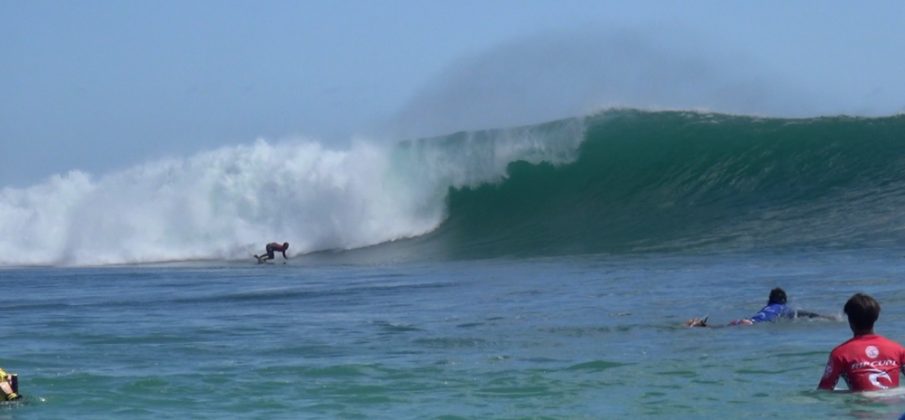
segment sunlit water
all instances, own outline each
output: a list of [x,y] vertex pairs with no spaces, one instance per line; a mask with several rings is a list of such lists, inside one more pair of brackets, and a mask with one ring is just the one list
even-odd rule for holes
[[884,308],[876,331],[898,341],[905,341],[905,262],[900,253],[862,251],[789,255],[595,256],[517,260],[507,259],[366,266],[297,259],[285,264],[204,263],[195,265],[0,269],[4,289],[0,301],[0,367],[19,374],[24,402],[0,405],[0,417],[25,418],[114,417],[129,418],[176,417],[343,418],[523,417],[614,418],[649,417],[677,418],[826,417],[896,418],[905,411],[905,396],[898,392],[873,395],[819,392],[815,389],[830,349],[851,336],[844,321],[798,321],[743,328],[689,329],[679,326],[687,317],[709,315],[713,325],[756,313],[772,287],[784,287],[796,307],[837,316],[849,295],[861,291],[877,296]]

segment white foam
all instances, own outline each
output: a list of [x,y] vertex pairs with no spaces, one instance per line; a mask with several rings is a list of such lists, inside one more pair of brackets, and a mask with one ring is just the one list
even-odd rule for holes
[[537,136],[529,129],[501,131],[488,138],[447,143],[423,141],[403,146],[383,147],[359,140],[346,150],[330,150],[314,140],[273,143],[258,139],[254,144],[221,148],[187,157],[147,163],[119,172],[97,177],[78,171],[53,177],[41,184],[22,189],[6,188],[0,190],[0,265],[86,265],[204,259],[240,259],[263,251],[264,243],[289,241],[291,254],[328,249],[351,249],[424,234],[437,227],[443,220],[445,195],[449,187],[492,181],[504,176],[506,163],[516,160],[563,162],[570,159],[581,140],[582,130],[578,122],[558,136]]

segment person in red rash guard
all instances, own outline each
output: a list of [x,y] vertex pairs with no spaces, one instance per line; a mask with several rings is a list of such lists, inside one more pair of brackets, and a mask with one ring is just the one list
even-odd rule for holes
[[874,333],[873,326],[880,313],[880,304],[869,295],[859,293],[852,296],[843,307],[848,319],[854,337],[834,348],[829,357],[824,374],[817,389],[833,390],[840,376],[844,378],[851,392],[882,390],[899,386],[899,373],[905,365],[905,348],[900,344]]
[[275,257],[275,251],[281,252],[284,259],[288,259],[286,252],[289,246],[288,242],[284,242],[283,244],[273,242],[268,244],[267,244],[265,249],[266,253],[260,256],[254,255],[258,260],[259,263],[276,258]]

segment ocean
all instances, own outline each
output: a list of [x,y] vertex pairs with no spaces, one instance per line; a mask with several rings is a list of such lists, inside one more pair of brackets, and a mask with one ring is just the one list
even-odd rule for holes
[[[815,391],[831,348],[852,336],[840,308],[856,291],[874,295],[883,307],[876,331],[896,341],[905,341],[905,215],[905,117],[783,119],[678,111],[659,112],[620,109],[530,126],[456,133],[447,136],[385,143],[361,141],[339,151],[309,140],[236,146],[145,164],[98,176],[74,170],[27,188],[0,188],[1,368],[18,374],[23,401],[0,404],[0,418],[139,418],[162,417],[231,418],[766,418],[897,418],[905,412],[905,392],[860,394]],[[834,317],[731,328],[685,329],[684,320],[707,315],[714,326],[755,314],[774,286],[786,289],[792,306]],[[251,256],[271,241],[290,242],[289,259],[258,265]]]

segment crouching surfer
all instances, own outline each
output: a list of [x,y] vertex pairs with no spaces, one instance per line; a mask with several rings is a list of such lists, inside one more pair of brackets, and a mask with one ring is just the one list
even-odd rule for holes
[[[808,318],[815,318],[834,319],[834,318],[806,311],[798,310],[797,311],[787,306],[787,296],[785,291],[781,288],[773,288],[769,295],[767,305],[751,317],[731,321],[728,326],[743,326],[752,325],[764,322],[773,322],[782,319],[792,319],[797,317]],[[684,324],[689,327],[708,327],[707,320],[707,316],[702,318],[692,318]]]
[[289,245],[288,241],[281,244],[274,242],[266,244],[265,253],[260,256],[256,255],[253,256],[258,260],[258,264],[275,258],[275,252],[281,252],[284,259],[288,259],[286,252],[288,249]]
[[3,397],[2,401],[12,401],[22,397],[18,394],[18,387],[17,376],[14,374],[9,374],[0,368],[0,390],[2,390]]

